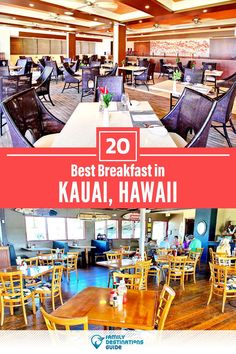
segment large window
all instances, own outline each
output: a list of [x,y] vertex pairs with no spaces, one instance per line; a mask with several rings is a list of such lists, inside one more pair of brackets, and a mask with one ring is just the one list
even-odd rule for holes
[[123,219],[122,224],[122,238],[125,239],[140,238],[140,222],[134,221],[124,221]]
[[85,238],[85,226],[84,221],[72,218],[53,218],[39,217],[25,216],[26,227],[26,231],[27,241],[31,241],[62,240],[77,240]]
[[99,234],[104,235],[104,234],[106,235],[108,239],[117,239],[118,237],[118,221],[116,220],[108,220],[106,221],[96,221],[95,224],[95,237],[96,239]]
[[152,235],[152,239],[157,241],[158,244],[163,240],[167,233],[167,222],[161,221],[155,221],[153,222]]

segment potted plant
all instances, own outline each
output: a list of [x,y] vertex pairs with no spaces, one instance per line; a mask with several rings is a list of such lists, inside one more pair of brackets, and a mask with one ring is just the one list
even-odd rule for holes
[[173,73],[173,92],[176,92],[176,82],[181,80],[182,76],[182,75],[181,71],[177,70]]
[[102,105],[103,111],[103,126],[109,126],[109,110],[108,110],[110,103],[112,100],[113,94],[108,91],[107,87],[101,87],[99,88],[100,94],[100,104]]
[[191,65],[191,69],[193,69],[194,70],[196,66],[196,61],[192,61]]

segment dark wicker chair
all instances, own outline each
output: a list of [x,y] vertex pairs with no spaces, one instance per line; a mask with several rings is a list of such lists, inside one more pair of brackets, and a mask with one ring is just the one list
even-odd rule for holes
[[33,147],[33,143],[42,137],[51,134],[59,133],[64,126],[64,123],[51,114],[43,104],[36,94],[35,90],[31,88],[8,98],[1,104],[6,117],[13,145],[13,147]]
[[82,70],[82,88],[81,103],[83,99],[83,98],[88,96],[90,95],[94,95],[95,91],[95,81],[97,76],[99,76],[99,68],[94,67],[96,68],[83,67]]
[[42,67],[45,67],[46,63],[45,65],[45,60],[42,58],[37,60],[39,61],[39,65],[40,63]]
[[74,88],[78,90],[78,94],[80,92],[79,90],[79,86],[81,82],[81,80],[77,77],[79,76],[75,76],[73,72],[70,68],[67,62],[63,64],[64,70],[64,74],[65,82],[64,86],[62,90],[62,94],[66,88],[67,89]]
[[98,61],[98,55],[95,54],[93,55],[89,58],[89,64],[91,64],[91,62],[96,61]]
[[[183,93],[173,110],[168,113],[162,120],[162,122],[166,128],[170,133],[177,133],[171,136],[180,137],[181,142],[186,142],[186,144],[181,144],[178,146],[187,147],[205,147],[207,144],[208,137],[211,125],[212,114],[213,114],[215,108],[216,102],[212,99],[205,95],[196,91],[186,88]],[[189,132],[193,132],[194,134],[193,138],[187,143],[187,140]]]
[[203,70],[193,69],[187,69],[186,67],[184,75],[184,82],[187,82],[188,80],[188,76],[190,79],[189,83],[195,84],[197,83],[202,84],[204,79],[204,72]]
[[58,82],[58,78],[60,75],[63,79],[63,71],[59,69],[59,68],[56,61],[46,61],[45,63],[45,67],[49,67],[53,68],[53,71],[52,76],[55,77],[56,81],[56,83]]
[[[221,135],[225,138],[227,142],[229,147],[233,147],[229,137],[227,130],[227,128],[232,128],[233,131],[236,135],[236,130],[233,123],[232,118],[232,111],[236,95],[236,81],[235,81],[229,90],[220,96],[218,96],[215,100],[217,104],[216,103],[216,108],[213,114],[212,118],[212,122],[216,122],[220,124],[221,125],[213,125],[212,123],[212,127]],[[219,128],[223,128],[223,133],[219,129]]]
[[77,59],[74,65],[70,68],[73,73],[76,73],[80,68],[80,59]]
[[191,69],[192,67],[193,62],[194,61],[190,60],[186,63],[188,64],[184,67],[187,69]]
[[134,76],[133,74],[134,80],[134,87],[141,85],[145,85],[146,86],[148,91],[149,91],[148,82],[148,77],[149,65],[144,71],[140,72],[134,72]]
[[146,59],[139,59],[139,66],[142,67],[148,67],[149,65],[149,61]]
[[216,70],[217,68],[217,63],[206,62],[202,62],[203,69],[204,71],[207,70]]
[[46,63],[46,61],[50,61],[51,60],[51,56],[42,56],[42,58]]
[[9,65],[9,61],[8,60],[0,59],[0,67],[7,67]]
[[171,78],[173,73],[173,69],[167,66],[165,66],[165,63],[163,59],[160,59],[160,72],[159,79],[162,76],[167,75],[169,79],[170,78]]
[[105,71],[105,75],[103,76],[116,76],[116,75],[118,68],[118,64],[115,64],[115,65],[111,70]]
[[48,96],[48,98],[53,107],[54,105],[54,104],[51,98],[50,93],[50,88],[51,78],[53,70],[53,68],[47,67],[45,67],[41,75],[37,80],[37,83],[35,89],[38,96],[39,97],[43,99],[47,102],[46,96]]
[[29,73],[27,62],[27,59],[18,59],[16,63],[16,66],[18,66],[22,68],[16,71],[17,75],[24,75],[28,73]]
[[106,56],[102,56],[101,55],[100,60],[101,65],[104,64],[105,64],[106,60]]
[[100,68],[101,66],[101,65],[100,61],[90,61],[89,67],[94,68],[92,67]]
[[152,80],[153,82],[153,84],[155,84],[154,77],[155,70],[156,66],[156,63],[150,63],[148,69],[148,81]]
[[[0,77],[0,102],[1,102],[7,98],[14,95],[19,92],[23,91],[30,88],[32,83],[32,74],[28,74],[26,75],[20,75],[8,76]],[[1,137],[3,134],[2,129],[6,124],[7,123],[3,123],[3,114],[2,107],[0,104],[0,131]]]
[[220,91],[225,92],[219,89],[224,88],[229,88],[233,85],[236,80],[236,71],[235,73],[228,77],[222,80],[217,81],[216,87],[217,89],[217,95],[218,95]]
[[0,67],[0,77],[3,76],[9,76],[10,75],[9,68],[8,66],[4,66]]
[[89,63],[89,59],[87,55],[83,55],[82,59],[82,63],[85,65],[88,65]]
[[100,93],[99,87],[107,87],[108,91],[113,94],[112,99],[112,101],[120,102],[121,100],[122,95],[124,92],[124,88],[123,77],[121,76],[98,76],[96,80],[95,91],[95,96],[94,101],[99,103]]

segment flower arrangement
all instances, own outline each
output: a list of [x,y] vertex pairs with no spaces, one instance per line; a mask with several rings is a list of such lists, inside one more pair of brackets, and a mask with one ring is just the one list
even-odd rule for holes
[[196,63],[196,61],[192,61],[191,68],[194,69],[195,69]]
[[100,101],[101,99],[104,105],[104,108],[108,108],[110,104],[110,103],[112,100],[113,94],[108,91],[107,87],[101,87],[99,88],[100,94]]
[[182,77],[182,75],[181,71],[177,70],[173,73],[173,80],[176,81],[180,81]]

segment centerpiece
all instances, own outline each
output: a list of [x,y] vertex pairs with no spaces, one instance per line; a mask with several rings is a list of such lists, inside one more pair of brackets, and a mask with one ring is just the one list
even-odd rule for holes
[[173,93],[176,93],[177,92],[176,83],[176,82],[181,80],[182,76],[182,75],[181,71],[177,70],[173,73]]
[[108,91],[107,87],[101,87],[99,88],[100,94],[100,98],[99,100],[102,107],[103,113],[103,125],[104,127],[108,127],[109,125],[109,107],[110,103],[112,100],[113,94]]

